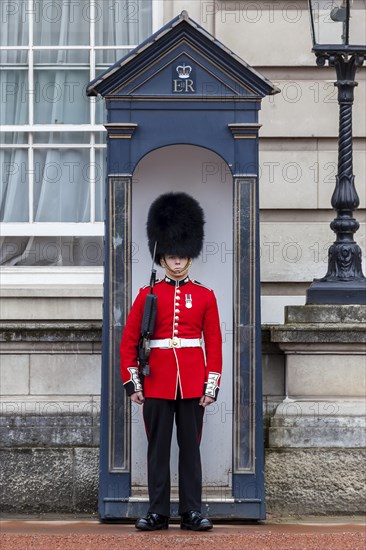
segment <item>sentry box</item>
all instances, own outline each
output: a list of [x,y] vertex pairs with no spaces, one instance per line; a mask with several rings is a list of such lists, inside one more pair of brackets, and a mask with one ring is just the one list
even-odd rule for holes
[[[263,97],[279,92],[276,88],[183,12],[89,84],[87,95],[104,97],[107,110],[107,168],[105,214],[105,264],[101,416],[99,516],[104,521],[115,521],[145,515],[148,507],[146,472],[146,442],[141,409],[125,396],[119,372],[119,344],[130,306],[139,288],[149,282],[151,262],[146,235],[146,216],[150,204],[159,194],[170,191],[185,191],[198,199],[206,214],[205,240],[201,257],[194,262],[190,275],[216,291],[222,327],[224,363],[222,383],[218,401],[206,409],[202,446],[203,484],[203,514],[215,518],[261,519],[265,517],[263,428],[262,413],[259,247],[258,230],[258,113]],[[172,515],[177,514],[177,449],[174,442],[172,449]]]

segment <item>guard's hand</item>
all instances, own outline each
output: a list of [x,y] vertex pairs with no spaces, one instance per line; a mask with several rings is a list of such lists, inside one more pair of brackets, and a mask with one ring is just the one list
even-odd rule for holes
[[215,401],[214,399],[206,395],[204,395],[200,398],[199,405],[200,405],[204,407],[204,408],[209,405]]
[[141,405],[144,403],[145,399],[142,391],[137,391],[139,392],[134,392],[130,397],[133,402],[138,404]]

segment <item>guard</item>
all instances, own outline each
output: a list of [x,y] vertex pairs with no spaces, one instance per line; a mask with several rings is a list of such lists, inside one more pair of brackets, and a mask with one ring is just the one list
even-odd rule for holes
[[149,285],[141,289],[132,307],[126,323],[120,347],[122,380],[127,393],[135,403],[143,404],[143,414],[148,442],[148,484],[150,505],[147,517],[138,519],[135,525],[137,529],[149,531],[168,528],[170,512],[170,451],[174,417],[177,428],[177,438],[179,449],[179,511],[182,529],[201,531],[212,529],[212,521],[201,515],[202,475],[200,452],[200,443],[203,424],[204,408],[217,399],[222,371],[222,342],[217,304],[214,292],[200,283],[189,278],[188,271],[194,258],[198,257],[201,251],[204,237],[204,213],[198,202],[185,192],[163,194],[155,200],[149,210],[147,224],[148,243],[152,257],[156,248],[155,262],[165,268],[165,277],[154,285],[154,293],[157,297],[157,307],[155,327],[150,341],[149,376],[141,376],[137,354],[146,297],[151,290]]

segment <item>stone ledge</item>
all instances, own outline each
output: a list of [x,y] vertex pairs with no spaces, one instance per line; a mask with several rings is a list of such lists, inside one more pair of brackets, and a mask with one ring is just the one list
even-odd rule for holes
[[[309,448],[320,449],[318,448],[364,449],[366,445],[365,426],[365,421],[359,426],[355,425],[349,426],[345,425],[321,427],[316,428],[311,426],[279,427],[281,428],[269,427],[269,449]],[[344,425],[348,421],[344,418]]]
[[6,320],[15,322],[20,319],[25,321],[34,322],[47,320],[52,321],[68,320],[83,321],[101,321],[102,317],[102,298],[98,297],[82,296],[68,296],[66,293],[65,296],[51,296],[46,297],[38,296],[2,297],[2,318]]
[[72,322],[68,321],[62,322],[57,321],[53,322],[46,321],[28,322],[21,321],[19,322],[0,322],[0,342],[37,342],[52,342],[63,341],[78,342],[82,341],[91,342],[101,342],[102,321],[94,321]]
[[277,343],[281,349],[287,350],[287,346],[295,344],[304,344],[304,352],[310,352],[317,348],[310,348],[307,344],[318,346],[332,344],[332,349],[343,344],[350,346],[343,351],[366,352],[366,306],[362,305],[305,305],[301,306],[291,305],[285,307],[285,324],[271,326],[271,341]]
[[264,324],[261,328],[261,332],[262,354],[264,355],[268,354],[269,355],[278,355],[282,356],[284,355],[278,344],[272,340],[271,335],[271,330],[273,325],[268,324]]
[[276,411],[276,418],[281,422],[289,421],[292,423],[299,422],[303,419],[312,418],[314,422],[323,421],[331,422],[335,420],[338,416],[342,417],[344,416],[356,418],[365,416],[366,412],[366,405],[363,399],[345,400],[335,400],[317,401],[308,400],[299,401],[288,399],[279,405]]
[[355,401],[331,400],[323,401],[297,401],[287,400],[279,405],[270,421],[269,434],[269,448],[276,448],[356,448],[366,448],[366,413],[364,400]]
[[99,435],[100,431],[99,418],[95,418],[93,415],[85,414],[83,415],[64,416],[32,417],[30,414],[25,417],[0,417],[0,446],[10,448],[30,446],[35,447],[65,447],[86,446],[93,447],[99,445]]
[[25,415],[29,414],[38,416],[43,415],[61,415],[65,414],[69,415],[73,414],[78,415],[87,409],[89,413],[93,410],[93,414],[100,414],[100,395],[70,395],[28,395],[2,396],[0,403],[0,411],[2,415]]
[[12,286],[8,285],[3,287],[1,291],[1,298],[58,298],[103,298],[103,285],[92,284],[82,285],[72,285],[62,286],[54,284],[56,285],[31,285],[27,287]]
[[4,356],[9,355],[18,356],[27,354],[29,355],[34,353],[39,354],[66,354],[71,355],[75,354],[79,355],[84,354],[101,354],[102,348],[101,342],[97,340],[88,341],[68,340],[65,335],[65,339],[58,341],[53,340],[35,341],[27,339],[20,341],[14,341],[4,342],[0,340],[0,354]]
[[[364,344],[360,349],[365,353],[366,335],[366,327],[359,324],[343,324],[339,326],[324,323],[320,324],[312,323],[290,323],[283,325],[273,326],[271,330],[271,340],[280,344],[297,343],[325,344],[329,343]],[[306,349],[311,353],[311,348]]]
[[285,324],[301,323],[311,323],[316,324],[321,323],[327,325],[334,323],[351,324],[366,323],[366,305],[310,305],[302,306],[290,305],[285,307]]
[[100,419],[100,396],[25,396],[21,398],[18,396],[13,398],[7,397],[1,399],[0,408],[0,444],[4,447],[14,448],[19,447],[50,447],[95,446],[99,445]]

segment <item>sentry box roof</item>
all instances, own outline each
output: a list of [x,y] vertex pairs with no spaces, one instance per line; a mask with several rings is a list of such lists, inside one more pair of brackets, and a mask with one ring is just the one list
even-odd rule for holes
[[106,98],[123,98],[165,101],[170,99],[179,100],[202,101],[203,97],[208,101],[220,98],[220,101],[259,101],[265,96],[278,93],[279,89],[189,17],[185,10],[179,15],[92,81],[87,88],[87,95],[92,96],[99,95]]

